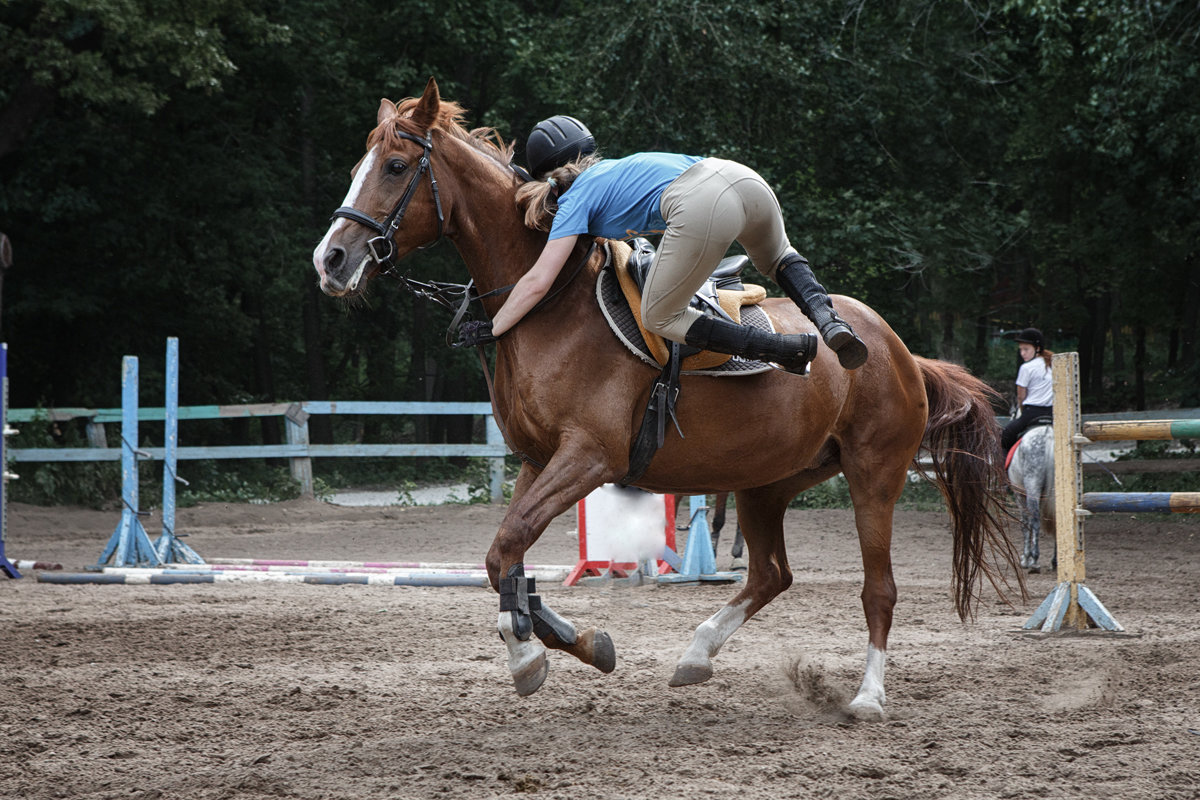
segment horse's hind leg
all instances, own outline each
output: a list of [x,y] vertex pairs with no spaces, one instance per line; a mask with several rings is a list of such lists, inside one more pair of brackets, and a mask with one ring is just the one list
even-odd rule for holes
[[1022,523],[1024,535],[1024,553],[1022,566],[1026,567],[1031,573],[1037,573],[1041,571],[1038,565],[1040,555],[1039,544],[1041,529],[1042,510],[1041,505],[1041,486],[1031,486],[1025,500],[1025,505]]
[[728,639],[743,623],[791,584],[792,574],[788,566],[783,539],[783,519],[788,503],[798,490],[793,482],[787,486],[775,486],[737,492],[736,499],[740,523],[744,526],[749,543],[750,557],[749,571],[745,586],[731,601],[697,628],[691,641],[678,663],[669,685],[675,687],[707,681],[713,674],[712,659]]
[[884,684],[887,645],[897,594],[892,571],[891,553],[894,507],[902,492],[907,473],[906,466],[899,467],[889,481],[886,466],[875,463],[863,466],[845,462],[845,472],[851,493],[864,568],[864,582],[861,596],[869,633],[865,673],[860,689],[849,705],[850,711],[859,718],[878,719],[883,718],[886,699]]

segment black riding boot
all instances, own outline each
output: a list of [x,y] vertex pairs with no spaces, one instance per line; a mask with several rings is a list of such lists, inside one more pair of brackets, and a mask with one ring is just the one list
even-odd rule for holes
[[866,361],[868,354],[866,346],[845,321],[838,316],[825,289],[817,280],[805,258],[794,252],[783,259],[774,277],[787,295],[817,327],[824,341],[837,355],[842,367],[849,370],[860,366]]
[[686,344],[706,350],[776,363],[795,374],[807,375],[809,363],[816,354],[817,340],[813,334],[782,334],[772,333],[709,316],[705,316],[693,323],[686,333]]

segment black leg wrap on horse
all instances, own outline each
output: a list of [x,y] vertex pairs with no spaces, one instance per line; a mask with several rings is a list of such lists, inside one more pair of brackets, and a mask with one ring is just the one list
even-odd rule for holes
[[530,606],[534,632],[540,639],[545,640],[551,635],[563,645],[574,645],[578,639],[577,631],[574,625],[541,602],[539,597],[535,595],[530,597]]
[[740,325],[711,316],[704,316],[692,324],[685,336],[687,344],[720,353],[738,355],[750,359],[774,362],[784,367],[787,371],[799,374],[807,374],[809,363],[816,354],[817,342],[813,334],[782,334],[766,332],[753,327]]
[[499,580],[500,612],[509,611],[512,616],[513,630],[519,640],[527,641],[533,633],[534,625],[531,613],[534,605],[540,606],[540,599],[535,593],[535,579],[524,575],[523,565],[517,564],[509,568],[508,575]]
[[861,339],[854,333],[849,324],[837,314],[825,289],[817,280],[807,260],[802,256],[793,252],[784,257],[776,272],[775,279],[787,295],[816,326],[826,344],[836,353],[843,368],[852,369],[862,365],[867,359],[868,351]]

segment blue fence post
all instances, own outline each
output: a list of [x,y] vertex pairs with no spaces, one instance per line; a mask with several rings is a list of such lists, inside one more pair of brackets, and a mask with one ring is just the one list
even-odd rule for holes
[[166,353],[166,373],[163,482],[162,487],[162,532],[155,544],[155,551],[164,563],[180,563],[203,564],[204,560],[189,546],[179,540],[175,525],[176,507],[176,482],[187,483],[177,475],[178,448],[178,392],[179,376],[178,337],[168,337]]
[[122,500],[123,506],[121,519],[105,547],[96,565],[101,568],[114,558],[113,566],[137,566],[148,564],[156,566],[163,564],[139,519],[138,504],[138,471],[137,458],[140,453],[137,449],[138,439],[138,358],[133,356],[124,356],[122,367],[122,421],[121,432]]
[[3,474],[0,478],[0,570],[10,578],[21,578],[20,573],[5,555],[5,533],[7,526],[7,482],[9,475],[8,470],[7,451],[5,439],[10,432],[7,424],[8,406],[7,343],[0,343],[0,470]]

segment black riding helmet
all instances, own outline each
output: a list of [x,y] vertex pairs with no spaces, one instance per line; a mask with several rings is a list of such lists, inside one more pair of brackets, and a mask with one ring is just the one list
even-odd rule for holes
[[1020,343],[1027,343],[1031,344],[1035,347],[1035,351],[1040,353],[1043,349],[1044,345],[1044,340],[1041,331],[1035,328],[1025,328],[1016,335],[1015,340]]
[[596,145],[594,138],[585,125],[573,116],[558,115],[538,123],[531,132],[526,142],[526,157],[532,174],[538,178],[552,170],[595,151]]

